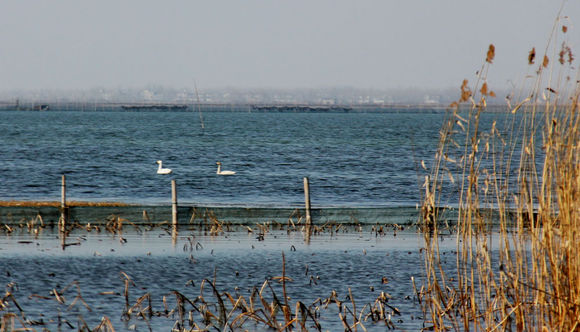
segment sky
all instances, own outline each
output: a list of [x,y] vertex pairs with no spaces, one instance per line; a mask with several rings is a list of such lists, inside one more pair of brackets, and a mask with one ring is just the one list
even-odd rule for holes
[[[519,79],[528,71],[527,56],[532,47],[544,50],[562,2],[555,0],[357,0],[294,0],[290,1],[246,0],[199,1],[195,0],[109,0],[89,1],[67,0],[40,1],[26,0],[1,0],[0,5],[0,90],[136,88],[154,85],[175,88],[265,88],[280,89],[346,87],[377,89],[438,88],[460,87],[463,78],[472,79],[484,60],[489,44],[495,44],[496,57],[488,75],[489,86],[506,87]],[[562,15],[570,15],[566,22],[573,52],[580,50],[580,0],[565,1]]]

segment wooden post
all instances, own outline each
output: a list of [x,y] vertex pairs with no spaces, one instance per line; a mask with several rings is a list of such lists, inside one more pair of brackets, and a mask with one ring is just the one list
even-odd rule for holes
[[311,209],[310,202],[309,185],[309,181],[308,177],[304,177],[304,186],[305,202],[306,220],[307,242],[309,242],[311,231],[312,224],[311,223]]
[[61,180],[61,207],[64,208],[66,207],[66,177],[63,173]]
[[175,180],[171,180],[172,194],[172,225],[175,226],[178,224],[178,220],[177,207],[178,203],[177,202],[177,193],[176,182]]
[[61,180],[61,208],[60,227],[60,231],[64,232],[66,228],[67,218],[66,194],[66,178],[64,174],[63,173]]

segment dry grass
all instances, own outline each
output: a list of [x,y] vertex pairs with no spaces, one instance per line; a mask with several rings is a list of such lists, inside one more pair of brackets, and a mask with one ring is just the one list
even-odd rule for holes
[[[336,291],[332,291],[328,298],[318,299],[310,304],[291,300],[286,290],[286,284],[294,282],[292,278],[286,275],[286,260],[282,253],[282,275],[265,280],[260,287],[254,287],[249,296],[240,295],[237,290],[233,293],[218,290],[215,274],[213,280],[205,279],[200,283],[197,294],[193,288],[186,293],[175,290],[170,291],[160,299],[152,297],[151,293],[133,294],[144,290],[126,272],[120,272],[120,277],[123,282],[123,289],[99,292],[98,296],[122,297],[124,305],[119,318],[128,326],[132,323],[142,322],[152,332],[152,319],[166,318],[173,323],[170,331],[207,331],[211,330],[226,331],[260,330],[285,331],[322,331],[320,320],[323,311],[331,304],[336,304],[338,311],[337,320],[342,323],[345,331],[366,331],[365,324],[396,329],[391,317],[400,315],[399,310],[388,302],[391,296],[382,291],[373,302],[365,304],[358,309],[353,292],[349,289],[347,301],[341,301]],[[90,328],[83,318],[83,314],[92,314],[92,309],[86,302],[79,283],[74,281],[61,289],[52,289],[49,296],[33,294],[29,296],[39,301],[56,302],[60,308],[58,315],[58,324],[79,331],[115,331],[111,320],[105,316],[96,327]],[[0,311],[2,315],[0,323],[0,331],[33,331],[37,327],[45,327],[50,320],[50,313],[43,313],[46,321],[32,321],[18,303],[15,294],[17,288],[15,284],[8,284],[4,297],[0,298]],[[65,318],[67,312],[74,312],[74,317],[78,320],[76,325]]]
[[[519,330],[574,331],[580,329],[580,212],[579,83],[566,33],[568,29],[563,23],[564,18],[558,17],[541,64],[535,65],[536,50],[532,49],[528,58],[532,80],[528,86],[508,97],[505,120],[494,122],[489,130],[481,130],[480,116],[486,111],[487,99],[494,96],[487,83],[487,74],[496,51],[491,45],[485,61],[471,90],[465,80],[461,87],[461,99],[451,105],[449,116],[442,129],[440,143],[431,174],[425,181],[425,195],[422,209],[425,232],[425,259],[426,281],[421,293],[424,310],[434,330]],[[437,237],[441,191],[456,183],[460,194],[456,232],[458,252],[455,273],[441,264]],[[499,241],[494,242],[493,233],[499,234]],[[468,103],[466,112],[459,108]],[[550,61],[558,56],[561,61]]]
[[[400,314],[399,310],[388,302],[390,295],[382,292],[372,301],[361,306],[355,302],[355,295],[349,290],[348,298],[350,302],[339,301],[337,292],[333,291],[328,298],[318,299],[311,304],[298,300],[291,301],[286,291],[287,283],[295,282],[286,273],[286,260],[282,254],[282,275],[265,280],[260,287],[255,287],[249,296],[220,291],[215,280],[204,279],[199,286],[199,294],[183,293],[179,291],[172,291],[161,299],[152,297],[151,293],[137,294],[141,290],[127,273],[120,272],[124,287],[117,291],[102,291],[98,295],[122,297],[124,306],[118,316],[127,324],[142,322],[152,331],[151,320],[165,318],[173,322],[171,331],[244,330],[267,329],[279,331],[296,331],[323,330],[320,321],[323,310],[333,303],[337,305],[337,322],[341,323],[346,331],[365,331],[367,326],[385,325],[389,330],[397,328],[391,318]],[[124,241],[123,232],[162,229],[173,237],[178,232],[169,222],[141,224],[135,223],[116,215],[110,215],[104,223],[83,225],[73,222],[67,224],[64,230],[59,232],[63,249],[81,242],[66,242],[74,230],[105,232]],[[14,290],[8,284],[5,296],[0,299],[0,312],[2,316],[0,331],[33,330],[48,323],[28,320],[26,313],[19,305]],[[95,315],[82,294],[80,284],[75,281],[63,288],[50,290],[50,296],[30,295],[40,301],[57,301],[63,314],[84,309],[84,315]],[[232,225],[217,219],[212,211],[194,210],[189,225],[181,225],[183,229],[198,231],[208,236],[223,236],[233,230]],[[286,224],[268,221],[249,226],[242,226],[243,230],[256,235],[260,242],[273,231],[306,233],[305,224],[301,217],[295,222],[293,213]],[[59,324],[80,331],[115,331],[110,317],[102,317],[97,326],[91,328],[81,314],[76,315],[77,323],[62,318],[59,310]],[[347,225],[330,222],[315,227],[312,236],[331,235],[352,232],[362,232],[364,228],[358,223]],[[27,231],[36,237],[50,227],[39,214],[37,218],[11,226],[4,224],[3,232]],[[392,229],[394,234],[401,230],[401,226],[375,224],[366,229],[372,237],[385,236]],[[204,248],[189,236],[183,247],[185,252]],[[310,284],[316,285],[316,280],[310,275]],[[54,313],[46,313],[47,317]],[[112,316],[113,321],[119,319]],[[293,245],[290,250],[296,250]]]

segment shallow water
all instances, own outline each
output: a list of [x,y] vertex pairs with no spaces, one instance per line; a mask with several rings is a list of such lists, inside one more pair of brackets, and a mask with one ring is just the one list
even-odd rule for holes
[[[369,230],[344,232],[314,236],[309,244],[305,244],[301,233],[269,232],[262,241],[253,233],[234,232],[214,237],[182,230],[174,243],[169,232],[158,228],[143,233],[131,232],[116,236],[94,232],[73,234],[65,242],[71,244],[63,250],[57,234],[45,231],[36,239],[26,234],[14,234],[0,238],[0,284],[15,283],[15,297],[29,320],[43,322],[51,331],[58,327],[58,316],[76,326],[80,314],[90,327],[95,327],[103,316],[109,317],[117,330],[148,330],[145,321],[134,317],[128,321],[121,321],[124,305],[124,278],[121,271],[130,276],[135,284],[130,289],[130,304],[146,293],[150,293],[154,311],[164,311],[163,296],[167,297],[169,309],[175,308],[175,297],[171,292],[176,290],[193,300],[199,295],[203,279],[213,280],[215,275],[218,291],[250,297],[253,287],[260,288],[264,282],[282,274],[282,252],[286,261],[286,275],[293,280],[287,283],[287,290],[293,308],[297,300],[309,305],[318,299],[327,299],[335,289],[340,300],[350,303],[347,297],[350,288],[359,311],[366,304],[371,303],[384,291],[391,296],[388,303],[400,311],[400,316],[393,313],[392,321],[399,330],[417,330],[423,326],[422,313],[413,291],[411,277],[420,285],[423,267],[419,236],[411,231],[389,231],[385,236],[377,236]],[[322,330],[343,330],[335,303],[331,303],[327,309],[320,309]],[[67,304],[59,304],[49,292],[54,289],[61,290],[72,282],[77,282],[83,298],[91,309],[91,312],[78,301],[72,308],[68,308],[78,293],[75,285],[63,293]],[[179,317],[151,317],[150,323],[153,330],[168,330]],[[452,259],[455,246],[452,240],[442,242],[442,251]],[[385,330],[385,323],[374,323],[369,320],[362,323],[369,331]],[[280,298],[282,293],[280,284],[273,280],[272,285]],[[211,289],[207,285],[203,296],[212,299]],[[261,325],[253,327],[249,329],[264,329]],[[387,277],[388,283],[382,283],[383,277]]]

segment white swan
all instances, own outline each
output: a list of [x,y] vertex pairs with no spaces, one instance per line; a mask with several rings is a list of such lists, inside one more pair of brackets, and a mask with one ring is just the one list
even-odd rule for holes
[[159,164],[157,172],[157,174],[168,174],[172,173],[172,170],[168,168],[163,168],[162,166],[162,162],[161,160],[157,160],[159,161],[155,162]]
[[216,162],[216,163],[218,166],[216,174],[221,175],[233,175],[237,173],[234,171],[221,171],[221,162]]

